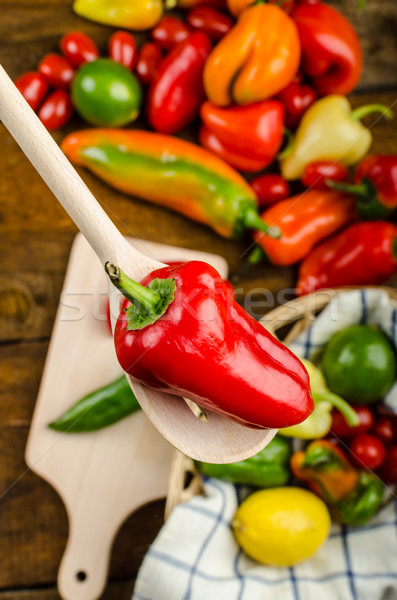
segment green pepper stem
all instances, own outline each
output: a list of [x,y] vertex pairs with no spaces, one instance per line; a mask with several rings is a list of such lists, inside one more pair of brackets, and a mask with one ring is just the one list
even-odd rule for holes
[[324,401],[328,402],[338,410],[344,417],[349,426],[353,427],[358,426],[360,422],[359,417],[356,412],[344,399],[337,395],[329,391],[319,392],[313,390],[313,397],[316,402],[320,402]]
[[256,245],[252,252],[249,254],[248,261],[249,264],[254,265],[260,264],[266,257],[266,253],[263,250],[259,245]]
[[276,239],[280,238],[282,234],[281,229],[277,226],[271,225],[271,226],[264,222],[259,215],[254,207],[248,207],[243,216],[243,222],[246,227],[258,230],[263,232],[272,237]]
[[328,187],[335,190],[344,192],[355,195],[360,197],[367,198],[369,194],[368,186],[364,183],[358,184],[349,184],[351,183],[336,181],[328,178],[324,181]]
[[161,299],[160,294],[145,287],[131,279],[118,267],[110,262],[106,262],[105,266],[105,270],[114,286],[132,303],[137,301],[147,309],[153,311]]
[[360,120],[366,116],[374,112],[378,112],[382,114],[385,118],[390,119],[394,117],[393,113],[390,108],[385,105],[376,103],[374,104],[370,104],[359,107],[351,111],[350,118],[354,120]]

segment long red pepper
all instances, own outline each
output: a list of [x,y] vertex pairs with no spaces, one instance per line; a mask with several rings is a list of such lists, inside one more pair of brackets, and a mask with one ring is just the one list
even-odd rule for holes
[[322,243],[313,250],[300,265],[298,280],[295,292],[299,295],[303,295],[322,288],[353,285],[379,284],[390,278],[397,269],[397,226],[391,223],[383,221],[373,221],[371,222],[362,222],[352,225],[335,236]]
[[162,268],[152,272],[138,284],[130,279],[115,266],[107,263],[106,269],[113,283],[127,298],[115,328],[114,337],[117,356],[122,368],[133,377],[152,388],[191,399],[204,409],[223,414],[245,425],[259,428],[288,426],[305,420],[313,409],[308,374],[299,359],[272,336],[234,301],[225,284],[215,269],[205,263],[194,261]]

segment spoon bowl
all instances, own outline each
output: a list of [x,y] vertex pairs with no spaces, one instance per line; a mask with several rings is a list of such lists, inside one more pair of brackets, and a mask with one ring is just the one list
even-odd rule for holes
[[[2,67],[0,65],[0,118],[13,137],[61,204],[83,234],[103,265],[108,261],[116,264],[134,280],[139,281],[150,272],[165,265],[144,255],[130,245],[112,222],[41,122],[19,92]],[[276,433],[275,429],[256,429],[245,427],[217,413],[207,412],[205,421],[198,418],[187,403],[177,396],[158,392],[128,377],[130,385],[147,417],[164,437],[179,450],[192,458],[205,462],[226,463],[242,460],[255,454],[269,443]],[[109,280],[109,302],[113,322],[119,311],[122,296]]]

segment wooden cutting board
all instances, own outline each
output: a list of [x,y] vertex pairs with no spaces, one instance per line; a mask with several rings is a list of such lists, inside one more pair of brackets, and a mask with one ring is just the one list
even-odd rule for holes
[[[69,536],[58,574],[58,586],[60,594],[65,600],[94,600],[100,596],[106,583],[110,551],[115,536],[123,521],[137,508],[148,502],[166,496],[168,473],[174,449],[155,429],[142,412],[136,413],[103,430],[82,434],[62,434],[48,428],[47,424],[55,419],[85,394],[110,382],[121,374],[106,321],[107,283],[103,267],[83,236],[78,233],[73,245],[51,339],[26,449],[26,462],[31,469],[46,480],[55,488],[65,504],[69,521]],[[227,277],[227,262],[219,256],[138,240],[128,240],[141,251],[163,262],[194,259],[203,260],[213,265],[223,277]]]

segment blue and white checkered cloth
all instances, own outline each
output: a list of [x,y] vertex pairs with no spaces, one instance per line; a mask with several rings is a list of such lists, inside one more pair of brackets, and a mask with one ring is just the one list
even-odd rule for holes
[[[237,507],[247,492],[245,488],[209,478],[204,481],[206,496],[198,496],[175,507],[148,552],[140,569],[134,591],[133,600],[275,600],[382,600],[397,600],[397,502],[395,498],[388,504],[363,528],[343,527],[333,523],[329,538],[311,559],[292,568],[278,568],[260,565],[250,559],[240,550],[233,537],[230,524]],[[377,290],[344,292],[329,304],[308,330],[301,334],[291,347],[300,357],[314,358],[334,333],[353,323],[367,323],[379,325],[397,345],[397,313],[384,292]],[[396,389],[389,394],[390,405],[395,406]]]

